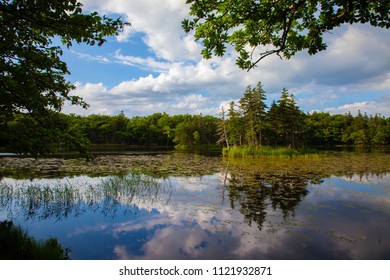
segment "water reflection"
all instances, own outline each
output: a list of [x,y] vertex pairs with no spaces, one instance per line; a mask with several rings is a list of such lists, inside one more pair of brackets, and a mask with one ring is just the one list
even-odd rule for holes
[[360,163],[347,161],[348,166],[340,168],[340,160],[325,170],[316,160],[299,165],[295,162],[272,161],[255,163],[223,162],[220,172],[206,175],[187,176],[171,175],[163,179],[138,173],[129,173],[125,175],[93,178],[85,176],[61,179],[35,179],[31,181],[4,178],[0,183],[0,220],[9,219],[22,223],[28,227],[30,233],[38,238],[57,237],[64,246],[72,249],[71,259],[390,259],[390,180],[389,165],[382,165],[377,160],[376,175],[370,168],[371,160],[364,159]]
[[[54,218],[57,220],[65,219],[69,217],[77,217],[87,212],[99,212],[105,216],[109,216],[114,217],[119,214],[123,215],[136,213],[136,206],[140,204],[150,204],[150,208],[155,202],[164,203],[169,203],[171,189],[167,180],[156,179],[152,177],[137,173],[130,173],[126,175],[97,178],[81,177],[60,179],[62,180],[45,179],[28,181],[24,180],[17,181],[10,179],[4,179],[0,183],[0,206],[7,214],[7,219],[11,219],[23,217],[24,220],[44,220]],[[120,209],[123,213],[117,213]]]
[[261,230],[267,215],[268,210],[271,206],[273,210],[280,209],[283,214],[283,218],[287,219],[290,215],[294,216],[295,210],[302,200],[309,192],[306,188],[307,182],[298,178],[285,178],[283,177],[276,181],[272,181],[269,183],[265,180],[259,180],[258,185],[247,185],[243,182],[238,182],[233,175],[228,187],[229,193],[229,197],[232,209],[239,207],[240,211],[244,216],[247,223],[251,226],[254,221]]
[[[199,206],[199,200],[160,208],[160,215],[151,217],[145,224],[129,222],[115,224],[113,230],[120,239],[145,229],[150,234],[148,238],[139,241],[139,249],[134,251],[131,242],[116,245],[114,249],[115,257],[126,259],[140,258],[147,259],[225,259],[372,259],[389,259],[390,242],[388,236],[390,227],[387,221],[390,217],[389,198],[383,195],[389,189],[385,186],[390,182],[390,176],[380,180],[375,180],[378,185],[376,193],[382,192],[382,197],[385,201],[379,207],[375,197],[371,197],[369,188],[364,192],[349,191],[349,188],[354,188],[356,183],[337,178],[328,179],[319,186],[309,186],[310,191],[300,205],[297,205],[295,215],[286,218],[280,208],[267,207],[261,230],[255,220],[251,223],[243,222],[247,219],[237,211],[230,208],[228,203],[212,208],[206,204]],[[217,202],[220,196],[216,195],[213,202]],[[257,206],[253,205],[250,211],[254,212]]]

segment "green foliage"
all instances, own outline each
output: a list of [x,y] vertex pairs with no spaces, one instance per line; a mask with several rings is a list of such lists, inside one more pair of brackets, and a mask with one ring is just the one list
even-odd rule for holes
[[[237,65],[243,69],[251,69],[264,58],[273,54],[282,55],[289,58],[302,50],[306,50],[312,55],[327,48],[323,40],[323,34],[345,23],[365,23],[384,28],[390,28],[389,16],[390,4],[387,0],[374,1],[302,0],[282,0],[278,1],[270,0],[257,1],[253,0],[243,0],[239,1],[231,0],[220,1],[216,0],[199,1],[195,0],[186,0],[190,7],[190,19],[183,20],[182,25],[185,32],[195,31],[195,38],[202,41],[204,47],[202,53],[205,58],[209,58],[213,55],[221,56],[225,54],[227,45],[233,45],[238,54]],[[267,46],[267,48],[258,48],[261,46]],[[273,45],[273,49],[268,48]]]
[[229,157],[238,157],[236,158],[245,157],[282,157],[282,158],[286,157],[309,156],[314,156],[316,157],[320,155],[313,149],[307,148],[294,149],[290,147],[280,147],[260,146],[256,147],[252,146],[243,146],[239,147],[232,147],[228,149],[223,147],[223,155]]
[[7,260],[60,260],[69,259],[68,250],[64,250],[55,238],[51,238],[45,241],[38,241],[28,235],[28,233],[12,223],[13,222],[5,221],[0,223],[0,259]]
[[76,150],[82,153],[87,153],[89,141],[77,127],[72,115],[68,116],[60,113],[51,112],[50,114],[34,118],[28,114],[16,114],[12,120],[7,123],[7,126],[4,127],[3,134],[8,144],[8,149],[14,152],[22,154],[26,153],[35,157],[44,154],[54,153],[60,149],[67,149]]
[[251,86],[248,86],[245,92],[243,97],[239,101],[239,106],[242,112],[243,121],[246,125],[247,128],[245,132],[245,140],[251,145],[261,145],[263,140],[262,134],[266,116],[266,109],[267,107],[265,103],[265,91],[263,90],[261,82],[259,82],[256,87],[252,89]]
[[[53,44],[53,38],[59,38],[63,44],[69,47],[74,43],[83,43],[92,46],[96,44],[100,46],[105,42],[105,37],[117,34],[125,24],[119,19],[114,20],[104,16],[100,16],[95,12],[88,14],[83,13],[81,3],[75,0],[60,1],[56,0],[45,1],[41,0],[14,0],[12,1],[0,1],[0,20],[1,24],[0,35],[0,125],[5,125],[15,118],[15,114],[27,114],[36,120],[34,127],[41,131],[37,134],[46,133],[46,138],[57,135],[57,131],[51,132],[52,124],[46,125],[45,120],[54,112],[60,112],[65,102],[86,107],[88,106],[80,97],[69,94],[76,86],[66,81],[66,77],[70,72],[65,62],[61,60],[62,48]],[[28,138],[20,138],[19,150],[22,151],[23,143],[29,148],[41,140],[39,135],[33,134]],[[25,153],[30,153],[31,149],[27,149]],[[38,136],[37,140],[32,138]],[[55,136],[53,140],[57,140]]]
[[253,89],[249,86],[244,93],[244,95],[239,101],[239,106],[237,109],[232,101],[228,113],[229,118],[225,123],[229,143],[233,146],[239,146],[244,145],[253,147],[262,145],[281,146],[290,146],[295,147],[304,145],[305,115],[296,104],[294,96],[285,89],[281,92],[281,97],[277,102],[273,102],[271,108],[267,111],[265,91],[262,88],[262,84],[258,83],[257,87]]
[[18,153],[28,153],[34,156],[69,150],[73,150],[88,153],[89,144],[106,145],[164,146],[172,146],[177,145],[181,146],[204,145],[216,144],[217,138],[216,132],[219,119],[213,116],[191,115],[178,115],[170,116],[165,113],[156,113],[149,116],[128,118],[122,113],[116,116],[92,115],[84,117],[73,115],[67,115],[59,113],[52,113],[41,120],[33,119],[30,115],[18,114],[0,131],[0,143],[10,151]]
[[270,127],[271,137],[272,141],[270,142],[274,145],[285,146],[290,146],[295,147],[303,145],[303,134],[305,129],[304,124],[305,115],[299,108],[296,103],[295,98],[293,94],[289,94],[287,89],[283,88],[280,99],[275,103],[273,103],[270,109],[268,116]]
[[223,125],[223,129],[221,128],[218,132],[220,136],[218,143],[230,143],[229,146],[241,145],[245,136],[244,124],[244,120],[242,116],[242,111],[237,108],[236,104],[232,101],[229,108],[227,116],[228,116],[228,120],[222,120],[221,125]]
[[340,115],[332,115],[328,113],[314,112],[310,114],[304,114],[295,103],[294,96],[284,89],[279,100],[272,103],[269,110],[262,106],[254,106],[250,104],[262,104],[265,97],[264,91],[261,99],[256,99],[258,103],[252,101],[255,89],[249,87],[237,106],[232,102],[227,112],[226,120],[222,120],[212,116],[192,115],[175,115],[171,116],[165,113],[156,113],[149,116],[128,118],[122,113],[116,116],[92,115],[83,117],[58,113],[53,113],[42,119],[34,119],[30,115],[18,114],[0,130],[0,146],[7,146],[8,151],[23,153],[27,151],[34,156],[68,150],[88,153],[89,144],[104,145],[126,145],[150,147],[150,146],[181,147],[212,145],[219,143],[225,144],[227,137],[230,147],[250,147],[254,149],[261,146],[301,148],[305,146],[310,147],[344,145],[358,145],[365,146],[372,145],[385,146],[390,144],[390,119],[379,115],[371,116],[359,114],[355,117],[350,114]]
[[[331,115],[327,113],[318,113],[306,114],[300,110],[295,101],[294,95],[289,93],[287,89],[283,89],[279,100],[273,101],[268,111],[264,103],[265,93],[259,83],[255,89],[248,87],[239,101],[238,107],[232,102],[228,111],[227,120],[222,120],[225,130],[219,129],[220,138],[219,143],[224,143],[227,137],[229,146],[233,148],[230,154],[245,154],[249,155],[260,154],[266,155],[275,153],[274,149],[269,152],[264,150],[261,146],[301,148],[307,146],[311,147],[324,146],[331,147],[337,145],[390,145],[390,119],[377,115],[369,117],[360,113],[354,118],[351,114],[339,115]],[[291,149],[285,152],[280,154],[291,154]],[[278,147],[276,155],[281,151]],[[241,147],[236,151],[234,147]]]
[[362,115],[359,111],[358,116],[354,117],[350,114],[340,115],[331,115],[328,113],[321,113],[315,112],[308,116],[306,125],[307,127],[306,138],[307,144],[314,146],[357,145],[375,145],[384,146],[390,144],[390,119],[381,116],[377,114],[373,116]]
[[178,124],[175,129],[175,135],[173,140],[177,145],[182,146],[187,146],[203,144],[215,144],[217,140],[216,132],[217,128],[218,119],[214,117],[210,116],[192,115],[185,115],[183,121]]

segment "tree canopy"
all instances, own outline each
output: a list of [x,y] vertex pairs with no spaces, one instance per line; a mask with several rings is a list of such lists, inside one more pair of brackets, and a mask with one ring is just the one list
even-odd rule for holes
[[75,105],[88,106],[81,98],[69,93],[76,87],[65,79],[70,73],[65,62],[61,60],[62,48],[54,44],[58,39],[67,47],[72,46],[73,42],[86,44],[92,46],[96,44],[100,46],[106,41],[105,37],[117,34],[127,24],[118,19],[112,19],[94,12],[87,14],[83,13],[82,4],[76,0],[0,0],[0,126],[4,126],[18,113],[29,114],[43,127],[47,123],[54,123],[45,121],[52,116],[54,112],[60,112],[65,102]]
[[375,27],[390,28],[389,14],[390,4],[388,0],[298,0],[207,0],[186,0],[190,7],[190,19],[183,20],[182,24],[185,31],[195,30],[195,39],[203,41],[204,47],[202,53],[205,58],[210,58],[214,55],[221,56],[225,54],[227,45],[234,46],[239,55],[236,62],[240,68],[249,70],[254,67],[264,58],[270,55],[275,54],[289,58],[299,51],[306,50],[312,55],[327,48],[323,40],[323,34],[345,23],[368,23]]
[[266,94],[260,81],[255,88],[248,86],[238,104],[231,102],[227,114],[227,119],[222,118],[221,124],[224,128],[217,131],[220,137],[219,143],[225,143],[230,147],[248,147],[255,148],[263,145],[275,147],[290,147],[294,148],[323,146],[330,147],[338,145],[353,145],[366,146],[370,145],[385,146],[390,144],[390,119],[377,114],[375,116],[359,113],[354,117],[349,113],[343,115],[339,114],[333,115],[322,112],[305,113],[300,109],[295,100],[294,94],[289,93],[287,89],[283,88],[278,100],[273,100],[268,109],[265,104]]
[[[247,147],[256,148],[261,146],[284,147],[289,146],[293,148],[326,146],[330,147],[341,145],[376,146],[385,146],[390,144],[390,118],[379,115],[368,115],[360,112],[355,116],[348,114],[339,114],[333,115],[322,112],[305,113],[300,110],[295,101],[294,95],[283,89],[278,100],[274,100],[268,108],[264,106],[265,93],[260,82],[254,87],[248,86],[242,97],[237,103],[231,102],[225,118],[220,119],[214,116],[192,115],[169,115],[165,113],[157,113],[147,116],[136,116],[129,118],[122,113],[116,116],[100,115],[81,116],[58,113],[54,114],[51,120],[55,120],[56,127],[51,123],[47,123],[46,128],[41,128],[30,115],[16,114],[13,120],[8,123],[10,130],[0,130],[0,147],[6,147],[6,151],[21,153],[27,149],[19,143],[29,143],[28,149],[33,149],[38,153],[48,153],[49,147],[53,152],[76,151],[83,146],[94,145],[135,146],[139,148],[146,147],[172,147],[177,145],[183,147],[191,147],[221,143],[228,144],[231,148],[240,147]],[[52,132],[63,134],[60,142],[53,142]],[[248,116],[256,116],[256,122],[248,121]],[[76,137],[78,145],[71,145],[76,142]]]

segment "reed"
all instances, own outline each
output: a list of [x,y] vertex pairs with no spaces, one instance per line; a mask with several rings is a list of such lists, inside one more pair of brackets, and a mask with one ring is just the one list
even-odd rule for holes
[[44,241],[38,241],[28,235],[27,231],[23,230],[20,226],[16,226],[12,221],[4,221],[0,223],[0,259],[7,260],[60,260],[69,259],[69,249],[64,250],[54,237]]
[[304,148],[294,149],[290,147],[282,147],[260,146],[241,146],[239,147],[231,147],[228,149],[223,147],[223,156],[236,158],[241,157],[271,157],[284,158],[291,157],[289,158],[296,157],[318,157],[319,153],[312,149],[308,148]]
[[19,184],[12,185],[5,182],[0,182],[0,208],[6,209],[12,205],[18,208],[18,214],[22,215],[27,219],[42,220],[52,218],[59,220],[72,216],[76,217],[89,211],[100,211],[106,215],[114,214],[123,205],[129,208],[140,203],[147,203],[151,205],[155,202],[168,203],[172,191],[169,180],[163,180],[152,177],[142,173],[131,173],[124,175],[112,176],[102,178],[100,182],[96,184],[74,184],[68,180],[57,181],[53,183],[26,182]]
[[117,200],[121,198],[126,198],[127,203],[131,203],[135,197],[139,198],[143,198],[147,200],[153,200],[156,196],[157,198],[161,189],[161,185],[159,181],[152,177],[139,173],[130,173],[124,176],[113,176],[102,180],[98,187],[101,191],[103,197]]

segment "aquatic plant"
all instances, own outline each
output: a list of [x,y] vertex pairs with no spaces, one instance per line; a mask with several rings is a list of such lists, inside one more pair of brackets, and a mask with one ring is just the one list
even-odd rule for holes
[[12,221],[4,221],[0,223],[0,259],[7,260],[62,260],[69,259],[70,255],[70,249],[63,249],[62,247],[55,238],[50,238],[44,241],[39,241],[28,235],[28,232],[24,230],[19,226],[15,225]]
[[240,147],[235,146],[228,148],[223,148],[222,152],[223,156],[228,157],[287,157],[308,156],[315,157],[319,156],[319,152],[309,148],[302,148],[296,149],[289,147],[282,147],[260,146],[242,146]]
[[141,202],[144,206],[151,207],[155,202],[168,203],[171,191],[169,180],[158,179],[141,173],[129,173],[124,175],[104,177],[96,184],[91,184],[87,182],[72,183],[68,179],[45,183],[33,182],[26,182],[11,184],[4,182],[0,182],[0,209],[4,209],[12,207],[16,207],[18,211],[11,211],[8,215],[7,219],[14,219],[13,215],[22,215],[25,220],[39,220],[53,218],[60,220],[72,216],[77,217],[89,211],[99,211],[105,215],[115,215],[118,209],[128,212],[128,208],[133,208]]
[[162,189],[163,184],[156,179],[150,176],[145,175],[141,173],[130,173],[123,176],[112,176],[104,179],[98,184],[97,188],[101,190],[101,196],[107,201],[120,201],[128,205],[135,203],[134,199],[137,198],[138,202],[143,202],[148,201],[153,202],[157,200]]

